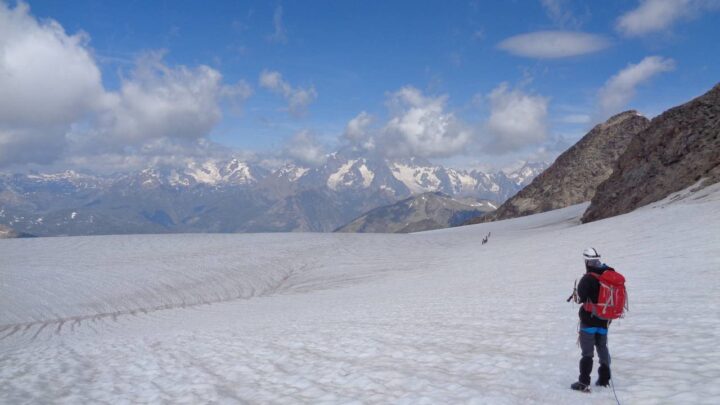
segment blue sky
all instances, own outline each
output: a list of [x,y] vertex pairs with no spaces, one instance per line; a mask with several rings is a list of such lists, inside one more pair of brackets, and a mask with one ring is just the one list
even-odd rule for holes
[[[82,39],[62,48],[75,54],[86,52],[100,74],[99,83],[87,83],[92,105],[108,103],[107,110],[75,111],[48,125],[56,134],[50,143],[58,153],[24,153],[28,143],[16,134],[38,132],[30,120],[6,126],[0,145],[19,152],[4,158],[6,164],[94,164],[90,156],[103,156],[127,163],[142,150],[172,149],[179,155],[195,141],[214,151],[217,145],[268,156],[319,163],[322,154],[346,145],[370,145],[374,150],[397,155],[420,155],[445,164],[470,167],[508,165],[520,159],[551,159],[606,117],[631,107],[650,117],[701,94],[719,81],[720,3],[714,0],[577,1],[331,1],[62,1],[29,1],[29,9],[19,14],[17,2],[5,3],[2,13],[15,15],[14,39],[49,30],[50,21],[58,22],[66,36]],[[202,81],[215,74],[220,76],[200,98],[193,92],[184,113],[202,123],[178,136],[189,124],[181,128],[132,115],[139,110],[153,111],[152,99],[178,82]],[[23,89],[6,77],[5,86],[31,101],[38,89]],[[131,96],[133,82],[155,97]],[[138,124],[122,134],[120,119]],[[360,125],[350,132],[348,122],[360,116]],[[74,64],[73,54],[57,63]],[[142,76],[143,66],[155,72]],[[50,46],[37,46],[38,53]],[[14,45],[8,39],[1,47]]]

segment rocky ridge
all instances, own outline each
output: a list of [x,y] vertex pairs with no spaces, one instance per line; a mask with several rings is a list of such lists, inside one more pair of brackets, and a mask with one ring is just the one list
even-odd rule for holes
[[374,209],[336,230],[336,232],[377,233],[406,233],[445,228],[459,225],[463,223],[469,218],[489,212],[495,209],[495,205],[487,201],[458,201],[443,193],[436,192],[432,193],[424,193],[420,195],[405,199],[394,204]]
[[616,115],[596,126],[578,142],[558,157],[553,164],[514,196],[507,200],[495,211],[484,216],[472,219],[469,223],[487,222],[524,216],[561,208],[591,200],[600,184],[611,175],[617,160],[637,134],[648,126],[649,120],[634,111],[627,111]]
[[698,189],[720,181],[720,83],[707,93],[680,106],[671,109],[654,118],[646,128],[634,137],[617,163],[612,175],[600,185],[590,205],[582,218],[583,223],[627,213],[637,208],[665,198],[671,194],[695,185]]

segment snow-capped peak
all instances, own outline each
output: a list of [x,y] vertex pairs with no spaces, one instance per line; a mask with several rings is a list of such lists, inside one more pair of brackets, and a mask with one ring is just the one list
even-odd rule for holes
[[508,168],[503,170],[506,176],[517,185],[519,186],[528,184],[531,180],[547,168],[547,163],[536,163],[520,162],[520,165],[512,168]]
[[468,192],[474,190],[478,183],[478,180],[473,177],[467,172],[454,169],[447,169],[446,171],[451,183],[453,190],[454,194],[460,194]]
[[280,177],[284,178],[290,181],[296,181],[308,173],[310,169],[305,167],[298,166],[294,164],[290,163],[283,166],[275,171],[276,175]]
[[249,165],[236,159],[232,159],[225,167],[223,173],[223,179],[229,182],[236,184],[242,184],[252,182],[256,180],[252,173]]
[[186,174],[194,178],[196,182],[214,185],[222,181],[223,177],[215,162],[210,161],[199,164],[195,162],[191,162],[186,170]]
[[184,172],[184,174],[192,178],[196,183],[212,185],[229,184],[246,184],[256,181],[248,164],[237,159],[233,159],[223,165],[217,161],[212,160],[200,163],[196,162],[190,162]]
[[349,160],[343,164],[334,172],[329,175],[326,183],[327,187],[333,190],[337,190],[339,188],[347,188],[359,185],[363,188],[369,188],[376,174],[367,166],[367,159],[363,158],[359,159],[353,159]]
[[393,162],[390,166],[393,175],[397,180],[401,182],[414,194],[418,194],[433,191],[439,191],[441,187],[441,181],[438,176],[439,167],[427,166],[415,166],[412,161],[407,163],[397,162]]

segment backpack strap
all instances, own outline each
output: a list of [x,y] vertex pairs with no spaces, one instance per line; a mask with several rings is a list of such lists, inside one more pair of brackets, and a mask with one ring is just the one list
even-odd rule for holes
[[[597,303],[594,303],[590,297],[588,296],[585,303],[583,303],[583,309],[588,312],[593,316],[598,317],[597,314]],[[600,283],[600,275],[596,273],[592,272],[589,272],[585,274],[588,274],[595,278],[598,282],[599,285]]]

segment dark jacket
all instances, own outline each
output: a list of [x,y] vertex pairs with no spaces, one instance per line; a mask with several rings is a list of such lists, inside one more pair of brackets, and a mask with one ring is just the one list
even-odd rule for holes
[[[590,301],[596,303],[598,299],[600,285],[598,280],[589,273],[595,273],[599,275],[606,271],[613,271],[611,268],[604,264],[598,268],[588,267],[586,273],[581,279],[577,287],[577,294],[580,302],[583,303]],[[581,306],[579,311],[579,315],[581,323],[586,326],[607,328],[609,324],[608,320],[603,320],[592,315],[592,313],[587,311]]]

